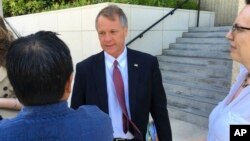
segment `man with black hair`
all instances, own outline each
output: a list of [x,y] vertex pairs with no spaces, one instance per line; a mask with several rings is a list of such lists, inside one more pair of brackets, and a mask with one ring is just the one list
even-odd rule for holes
[[4,120],[0,121],[0,141],[36,141],[40,140],[47,141],[54,141],[58,140],[63,141],[113,141],[112,128],[110,118],[106,114],[102,112],[95,106],[83,106],[76,110],[70,109],[67,104],[67,100],[71,92],[71,85],[73,69],[73,64],[69,49],[65,43],[57,37],[54,32],[44,31],[40,31],[25,37],[22,37],[13,42],[10,47],[7,54],[6,65],[8,76],[18,99],[24,106],[19,114],[14,119]]

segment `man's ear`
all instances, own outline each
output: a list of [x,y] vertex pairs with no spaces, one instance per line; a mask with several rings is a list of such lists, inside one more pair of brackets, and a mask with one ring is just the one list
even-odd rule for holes
[[65,85],[64,92],[64,96],[63,94],[62,100],[67,100],[71,92],[71,86],[73,78],[73,72],[68,79]]

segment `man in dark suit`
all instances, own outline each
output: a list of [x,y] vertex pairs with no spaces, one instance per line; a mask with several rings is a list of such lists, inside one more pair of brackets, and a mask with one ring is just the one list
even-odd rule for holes
[[83,61],[77,64],[75,80],[71,102],[71,107],[75,109],[82,105],[88,104],[93,105],[97,105],[100,109],[109,114],[112,120],[113,127],[115,140],[128,140],[141,141],[145,140],[145,136],[150,112],[155,122],[158,136],[160,141],[172,141],[171,129],[168,115],[166,95],[163,87],[161,75],[156,57],[152,56],[148,54],[136,51],[125,47],[125,40],[128,30],[127,18],[122,9],[114,5],[109,5],[100,11],[96,18],[96,27],[101,46],[103,51],[90,57]]

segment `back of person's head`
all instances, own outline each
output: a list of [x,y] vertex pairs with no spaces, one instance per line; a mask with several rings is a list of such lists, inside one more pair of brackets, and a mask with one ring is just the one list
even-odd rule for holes
[[73,65],[72,60],[69,49],[63,41],[57,37],[56,33],[48,31],[38,31],[40,32],[23,37],[16,40],[12,43],[8,51],[6,59],[6,66],[9,79],[14,89],[16,95],[20,102],[25,105],[37,105],[52,104],[60,101],[64,94],[66,82],[69,80],[71,75],[73,71]]
[[115,5],[108,5],[108,6],[102,9],[98,14],[96,18],[95,25],[96,23],[96,28],[97,30],[97,25],[98,19],[101,15],[102,16],[109,19],[109,20],[113,21],[115,20],[115,16],[118,16],[121,24],[122,26],[127,28],[128,26],[127,18],[125,14],[121,8]]
[[250,4],[250,0],[246,0],[245,2],[246,4]]
[[12,40],[13,40],[13,36],[12,35],[8,30],[5,25],[3,20],[1,16],[0,18],[0,66],[1,66],[5,67],[6,59],[6,57],[7,51],[10,45]]

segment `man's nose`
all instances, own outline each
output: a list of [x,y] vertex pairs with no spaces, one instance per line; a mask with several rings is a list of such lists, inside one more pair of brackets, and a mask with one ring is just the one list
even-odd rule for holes
[[110,34],[106,34],[104,38],[104,41],[108,42],[108,41],[112,40],[112,38]]

